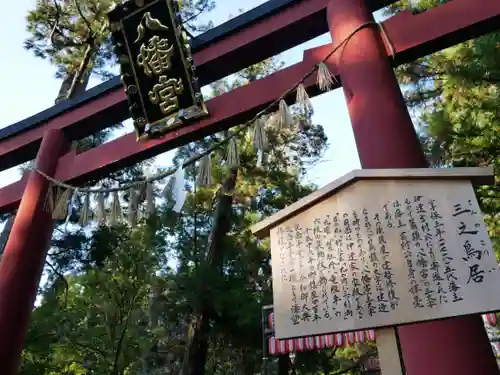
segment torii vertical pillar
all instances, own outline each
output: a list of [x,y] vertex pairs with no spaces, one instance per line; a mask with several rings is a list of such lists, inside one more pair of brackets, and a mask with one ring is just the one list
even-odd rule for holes
[[[5,375],[13,375],[17,372],[31,314],[35,300],[53,229],[54,221],[44,208],[45,199],[49,184],[46,179],[36,172],[31,172],[0,264],[0,374]],[[48,175],[53,175],[56,171],[58,159],[68,147],[61,130],[48,130],[44,136],[36,160],[36,167]]]
[[[378,30],[376,25],[370,25],[357,32],[335,55],[336,62],[344,90],[362,168],[420,168],[428,166],[415,131]],[[474,374],[491,375],[500,373],[487,337],[481,317],[477,315],[434,322],[411,325],[398,328],[406,374],[411,375],[469,375]],[[330,0],[327,15],[333,42],[338,43],[348,37],[350,33],[360,25],[374,21],[372,14],[366,6],[366,0]]]

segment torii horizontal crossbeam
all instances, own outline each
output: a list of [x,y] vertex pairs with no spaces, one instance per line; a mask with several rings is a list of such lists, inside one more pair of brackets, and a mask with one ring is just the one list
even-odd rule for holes
[[[212,134],[247,120],[259,110],[279,96],[330,52],[334,45],[325,45],[305,52],[303,61],[272,75],[210,100],[206,103],[212,116],[195,124],[183,128],[158,140],[141,143],[137,143],[132,133],[81,154],[69,153],[60,160],[56,175],[57,179],[64,181],[81,182],[88,179],[94,179],[102,177],[108,173],[169,150],[205,135]],[[384,28],[396,53],[394,63],[400,64],[495,30],[500,19],[500,2],[492,2],[488,0],[455,0],[417,15],[406,12],[402,12],[384,22]],[[5,212],[15,208],[19,203],[25,183],[23,179],[0,190],[0,212]],[[112,95],[99,99],[106,103],[99,107],[116,107],[125,100],[125,95],[118,89]],[[312,97],[318,93],[315,89],[315,83],[312,79],[305,83]],[[332,59],[328,63],[332,72],[337,71]],[[387,54],[391,53],[387,45]]]
[[[271,0],[195,38],[192,42],[193,57],[201,85],[206,85],[275,55],[324,33],[328,32],[326,17],[326,7],[329,0]],[[126,98],[118,76],[74,99],[65,101],[38,114],[0,130],[0,171],[10,168],[33,159],[37,152],[44,132],[48,129],[63,129],[66,137],[71,140],[80,139],[129,118]],[[366,0],[374,12],[396,0]]]

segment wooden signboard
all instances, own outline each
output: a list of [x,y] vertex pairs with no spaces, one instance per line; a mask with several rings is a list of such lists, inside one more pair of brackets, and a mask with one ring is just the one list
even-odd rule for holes
[[276,335],[278,339],[390,326],[500,310],[500,275],[492,248],[472,186],[471,182],[484,183],[493,171],[487,168],[458,168],[454,169],[378,170],[355,171],[257,225],[252,229],[260,238],[270,234],[271,244]]
[[160,135],[181,125],[207,115],[195,72],[188,39],[181,26],[181,20],[177,2],[172,0],[137,0],[126,2],[118,6],[108,14],[112,36],[122,73],[121,77],[128,99],[130,112],[138,137]]

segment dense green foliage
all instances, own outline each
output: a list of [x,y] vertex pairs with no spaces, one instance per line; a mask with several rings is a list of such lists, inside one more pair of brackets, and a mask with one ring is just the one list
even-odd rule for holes
[[[458,45],[403,66],[397,69],[398,78],[403,85],[406,101],[418,118],[421,129],[423,142],[432,165],[439,167],[464,167],[493,166],[496,174],[494,186],[477,187],[476,191],[498,258],[500,254],[500,33],[496,32]],[[447,1],[421,0],[420,5],[421,11]],[[395,3],[389,10],[392,13],[405,8],[407,1]]]

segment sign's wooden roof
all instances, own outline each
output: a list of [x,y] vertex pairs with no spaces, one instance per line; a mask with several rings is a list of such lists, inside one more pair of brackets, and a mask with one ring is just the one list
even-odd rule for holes
[[361,180],[384,180],[441,179],[470,180],[473,185],[486,185],[493,184],[494,180],[494,174],[492,166],[483,168],[431,168],[409,169],[364,169],[354,170],[341,177],[306,197],[289,206],[255,225],[251,229],[253,234],[259,238],[263,238],[268,237],[271,229],[281,223],[334,194],[349,185]]

